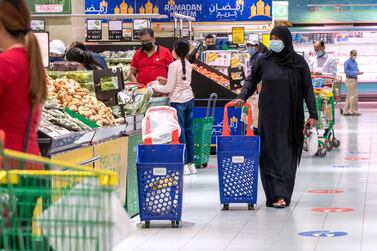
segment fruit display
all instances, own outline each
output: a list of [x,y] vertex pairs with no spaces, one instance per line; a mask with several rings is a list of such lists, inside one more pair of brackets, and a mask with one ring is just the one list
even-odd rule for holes
[[48,76],[53,79],[57,79],[65,77],[69,79],[72,79],[79,83],[82,87],[87,89],[91,92],[94,92],[95,90],[93,79],[93,72],[91,71],[70,71],[66,72],[62,71],[48,71]]
[[80,119],[73,118],[66,113],[63,106],[49,100],[50,101],[47,101],[43,108],[42,119],[47,121],[55,125],[59,126],[68,130],[72,132],[77,132],[91,129],[91,128],[79,120]]
[[109,66],[109,67],[113,68],[114,67],[118,67],[122,68],[124,77],[124,81],[126,82],[130,81],[129,74],[130,74],[131,66],[131,62],[135,53],[135,50],[132,50],[128,51],[121,51],[117,52],[111,51],[106,51],[100,54],[105,58],[105,59]]
[[221,85],[225,87],[228,87],[229,85],[229,79],[226,78],[217,74],[217,73],[211,71],[201,66],[196,65],[198,64],[192,64],[194,70],[195,70],[201,74]]
[[91,92],[87,89],[82,87],[77,81],[63,77],[64,78],[55,79],[49,78],[48,89],[48,96],[51,100],[68,108],[73,111],[78,113],[83,116],[101,126],[107,126],[112,125],[116,123],[115,119],[112,113],[112,109],[105,106],[103,102],[98,101],[97,98],[89,94]]

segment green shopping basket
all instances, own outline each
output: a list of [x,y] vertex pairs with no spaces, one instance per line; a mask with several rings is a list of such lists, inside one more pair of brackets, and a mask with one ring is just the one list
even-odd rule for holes
[[195,119],[193,122],[194,146],[194,153],[195,153],[194,157],[195,167],[206,167],[208,164],[210,154],[210,150],[212,137],[213,125],[215,112],[217,97],[217,93],[212,93],[209,98],[207,108],[206,117],[202,118]]

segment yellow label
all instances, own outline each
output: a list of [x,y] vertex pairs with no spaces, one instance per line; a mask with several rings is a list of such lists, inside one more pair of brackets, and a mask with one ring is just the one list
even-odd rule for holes
[[245,31],[244,27],[233,27],[232,30],[232,38],[233,44],[244,44],[245,35]]

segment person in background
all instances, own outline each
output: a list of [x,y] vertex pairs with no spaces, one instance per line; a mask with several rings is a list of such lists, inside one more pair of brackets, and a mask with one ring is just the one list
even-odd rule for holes
[[65,43],[60,40],[52,40],[49,44],[50,50],[49,57],[50,63],[62,61],[66,60],[64,58],[66,50]]
[[72,48],[67,51],[66,55],[66,59],[69,61],[77,62],[81,64],[81,65],[78,70],[98,70],[103,69],[101,64],[93,58],[92,52],[88,51],[84,51],[78,48]]
[[252,67],[258,59],[262,57],[264,53],[268,52],[268,49],[261,43],[256,39],[251,39],[247,41],[245,47],[250,56],[250,61],[248,65],[247,72],[247,76],[251,75],[252,71]]
[[313,75],[320,75],[336,77],[337,73],[337,63],[335,59],[333,58],[326,52],[325,47],[325,43],[322,41],[316,41],[314,44],[314,48],[316,55],[311,59],[309,64],[310,68],[311,71]]
[[344,70],[346,77],[346,84],[347,92],[345,104],[343,111],[343,115],[346,116],[357,116],[361,115],[358,111],[358,98],[357,83],[358,75],[360,75],[364,73],[360,71],[359,72],[358,64],[356,60],[357,56],[357,51],[353,49],[350,53],[350,57],[344,64]]
[[154,31],[149,28],[145,28],[140,31],[140,40],[142,47],[137,50],[132,60],[131,65],[130,77],[132,82],[139,83],[145,86],[147,86],[150,82],[155,81],[159,77],[167,78],[168,72],[168,68],[170,64],[174,61],[170,51],[166,48],[157,44],[155,38]]
[[205,37],[205,45],[204,50],[216,50],[216,44],[215,37],[211,34],[210,34]]
[[[259,82],[264,81],[259,100],[259,132],[261,139],[260,174],[266,197],[266,207],[283,208],[290,205],[296,177],[297,166],[300,162],[304,139],[304,134],[309,135],[309,129],[316,126],[318,118],[314,93],[309,68],[304,58],[294,51],[291,33],[287,27],[278,26],[273,28],[270,35],[271,39],[270,51],[257,61],[253,68],[253,72],[247,79],[238,97],[234,102],[237,107],[242,107],[245,102],[256,90]],[[303,102],[307,105],[310,116],[305,123]]]
[[100,54],[89,51],[84,43],[83,43],[76,41],[71,44],[69,48],[78,48],[85,52],[90,52],[94,60],[95,60],[101,65],[102,69],[108,69],[108,66],[105,59]]
[[37,139],[37,133],[42,107],[47,97],[47,79],[45,70],[43,66],[39,45],[35,35],[31,32],[30,23],[31,18],[26,1],[20,1],[2,0],[0,3],[0,46],[4,51],[0,55],[0,130],[5,131],[5,148],[17,151],[21,151],[36,155],[40,155]]
[[194,143],[192,127],[193,119],[194,97],[193,91],[191,86],[192,72],[192,66],[186,58],[190,50],[190,46],[188,42],[184,40],[178,40],[174,47],[173,57],[177,60],[169,65],[168,77],[167,80],[159,77],[159,83],[153,84],[152,87],[155,92],[162,93],[168,93],[170,98],[171,106],[177,110],[178,120],[181,129],[180,142],[186,145],[186,164],[184,168],[184,174],[187,175],[197,173],[194,163]]

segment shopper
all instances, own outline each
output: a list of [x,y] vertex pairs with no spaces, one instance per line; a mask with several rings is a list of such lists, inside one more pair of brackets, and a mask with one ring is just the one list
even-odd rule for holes
[[178,40],[174,47],[173,57],[177,60],[171,64],[170,63],[167,80],[159,77],[159,84],[153,84],[152,87],[155,92],[164,93],[168,93],[170,98],[171,106],[177,110],[179,124],[181,128],[180,142],[186,144],[186,163],[184,171],[185,175],[197,173],[194,163],[194,147],[192,125],[193,119],[194,96],[191,85],[192,66],[186,58],[190,50],[190,46],[188,42],[184,40]]
[[314,44],[314,49],[316,54],[310,61],[310,69],[313,75],[319,75],[330,76],[335,77],[337,74],[337,64],[336,60],[327,53],[325,49],[325,45],[324,41],[316,41]]
[[85,52],[89,51],[92,55],[94,59],[95,60],[101,65],[102,69],[108,69],[108,66],[104,57],[103,57],[99,54],[88,50],[85,44],[77,41],[75,42],[74,42],[70,45],[70,49],[73,48],[78,48]]
[[[293,48],[291,32],[287,28],[277,26],[271,32],[271,50],[257,62],[253,69],[253,74],[247,78],[239,96],[235,101],[237,107],[241,107],[244,103],[255,91],[259,82],[263,80],[263,86],[259,99],[259,132],[261,139],[260,174],[267,201],[266,205],[269,207],[282,208],[290,205],[294,187],[296,171],[302,154],[304,135],[309,133],[308,128],[315,127],[318,118],[309,68],[304,58],[296,53]],[[309,109],[310,117],[305,123],[304,118],[303,101],[305,101]]]
[[78,48],[72,48],[67,51],[66,58],[69,61],[77,62],[81,64],[79,68],[79,70],[98,70],[103,69],[102,65],[97,61],[94,58],[91,52],[89,51],[84,51]]
[[66,50],[65,43],[60,40],[52,40],[49,44],[50,50],[49,57],[50,63],[58,62],[60,61],[64,61],[65,54]]
[[257,39],[251,39],[247,41],[245,47],[250,56],[250,59],[247,70],[247,76],[251,75],[252,71],[252,68],[256,61],[263,56],[264,53],[268,52],[268,49]]
[[35,36],[31,31],[30,26],[30,14],[27,6],[24,1],[18,1],[4,0],[0,2],[0,46],[4,51],[0,55],[0,129],[6,132],[5,147],[12,150],[28,152],[32,154],[39,155],[39,149],[37,141],[37,135],[38,125],[41,113],[41,108],[46,99],[47,93],[47,88],[46,73],[44,69],[38,42]]
[[205,38],[205,46],[204,50],[216,50],[216,43],[215,38],[212,34],[208,34]]
[[344,64],[344,70],[346,77],[346,82],[347,94],[344,108],[343,113],[344,116],[357,116],[361,115],[358,111],[358,96],[357,85],[358,75],[360,75],[364,73],[360,71],[359,72],[358,64],[356,60],[357,56],[357,51],[353,49],[350,53],[350,57]]
[[168,66],[174,61],[170,51],[166,48],[157,44],[155,38],[154,31],[149,28],[145,28],[140,31],[140,41],[142,45],[142,48],[136,51],[136,52],[131,63],[131,68],[130,77],[132,82],[143,84],[146,87],[150,82],[154,81],[159,77],[167,78]]

